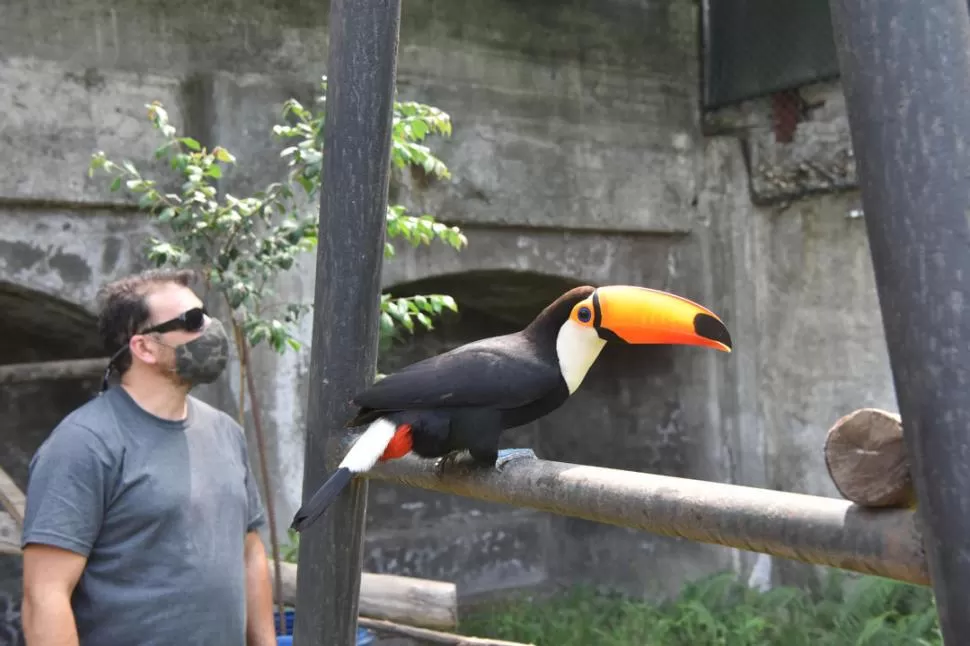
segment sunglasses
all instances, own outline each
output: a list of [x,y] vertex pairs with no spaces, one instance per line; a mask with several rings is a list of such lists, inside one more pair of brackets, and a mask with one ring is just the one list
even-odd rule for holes
[[[187,310],[178,316],[136,333],[137,334],[162,333],[178,330],[193,332],[199,331],[203,327],[207,313],[206,307],[198,307]],[[124,351],[128,349],[128,345],[124,344],[110,359],[103,376],[101,392],[107,390],[109,377],[114,362]]]
[[196,307],[188,310],[176,317],[151,327],[140,332],[137,334],[164,333],[176,330],[183,330],[189,332],[194,332],[200,330],[203,326],[207,311],[205,307]]

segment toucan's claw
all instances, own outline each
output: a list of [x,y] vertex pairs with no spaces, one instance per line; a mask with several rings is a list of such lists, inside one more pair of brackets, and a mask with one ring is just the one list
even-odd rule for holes
[[470,454],[464,451],[450,453],[436,460],[433,468],[435,475],[439,478],[444,477],[446,469],[458,467],[468,463],[472,462]]
[[497,452],[497,458],[494,464],[475,459],[468,451],[458,451],[450,453],[443,457],[436,459],[432,468],[436,477],[441,478],[445,475],[445,471],[453,469],[465,473],[487,469],[500,470],[511,462],[527,459],[535,460],[537,457],[533,450],[528,448],[513,448],[509,449],[502,449]]
[[453,469],[457,471],[466,473],[494,468],[493,464],[489,462],[484,462],[476,459],[467,451],[462,450],[450,453],[441,458],[437,459],[433,468],[435,475],[439,478],[443,477],[446,469]]
[[534,451],[529,448],[512,448],[510,449],[503,449],[498,452],[498,458],[495,465],[496,469],[500,470],[509,463],[525,459],[534,460],[538,459]]

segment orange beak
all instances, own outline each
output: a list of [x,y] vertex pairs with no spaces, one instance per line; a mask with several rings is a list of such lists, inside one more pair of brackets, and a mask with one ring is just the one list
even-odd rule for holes
[[711,311],[685,298],[661,291],[641,287],[616,285],[599,287],[593,295],[594,307],[599,319],[592,322],[602,338],[634,344],[670,344],[703,346],[730,353],[732,345],[730,334],[721,320]]

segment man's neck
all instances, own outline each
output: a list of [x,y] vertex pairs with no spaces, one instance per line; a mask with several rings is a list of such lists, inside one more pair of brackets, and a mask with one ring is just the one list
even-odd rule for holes
[[187,390],[177,387],[167,380],[159,379],[153,379],[147,375],[126,375],[121,381],[121,385],[137,404],[148,412],[163,419],[179,421],[185,419],[187,415]]

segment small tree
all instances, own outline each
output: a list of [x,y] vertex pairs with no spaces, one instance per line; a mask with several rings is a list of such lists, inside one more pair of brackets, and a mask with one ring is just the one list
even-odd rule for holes
[[[273,127],[279,140],[297,140],[280,154],[290,159],[288,181],[275,183],[243,199],[217,189],[226,167],[236,163],[235,157],[221,145],[209,150],[193,138],[178,135],[162,103],[147,104],[149,120],[164,141],[155,151],[156,160],[164,159],[181,180],[179,192],[163,192],[157,180],[147,178],[129,161],[114,163],[101,151],[92,156],[88,176],[102,170],[112,177],[110,191],[124,190],[138,196],[138,204],[163,236],[149,236],[146,256],[157,266],[192,267],[198,271],[207,289],[220,294],[229,310],[239,366],[238,422],[245,427],[246,394],[250,398],[261,473],[264,484],[277,589],[281,586],[280,551],[259,398],[251,370],[251,350],[265,342],[274,352],[298,351],[302,345],[293,328],[313,305],[278,300],[272,285],[281,273],[292,269],[301,254],[315,250],[318,233],[318,194],[322,177],[326,76],[322,81],[317,111],[308,110],[293,98],[285,103],[282,116],[290,121]],[[397,169],[417,165],[436,178],[448,178],[448,168],[421,142],[430,134],[451,135],[450,116],[436,108],[412,102],[395,102],[392,138],[392,160]],[[384,293],[381,300],[381,347],[386,349],[392,341],[415,329],[415,321],[431,330],[434,318],[445,309],[458,310],[453,298],[439,294],[394,298]],[[416,246],[438,239],[460,251],[468,241],[457,227],[444,226],[429,215],[412,216],[400,205],[387,206],[387,238],[401,237]],[[394,257],[394,245],[386,242],[385,257]],[[302,188],[302,196],[295,195],[294,184]]]
[[[281,156],[289,159],[289,185],[300,185],[307,199],[316,204],[322,181],[325,112],[327,77],[323,75],[319,93],[315,99],[317,110],[311,111],[292,98],[284,103],[283,118],[292,117],[293,123],[274,125],[273,133],[281,139],[295,142],[282,150]],[[395,102],[393,109],[391,161],[398,170],[418,169],[435,179],[448,179],[451,175],[446,165],[422,142],[431,134],[450,136],[452,132],[450,116],[438,108],[416,102]],[[401,331],[414,332],[416,320],[427,329],[433,329],[432,317],[438,316],[445,308],[457,312],[457,305],[449,295],[436,294],[394,298],[383,293],[381,301],[380,342],[385,351],[393,340],[401,339]],[[412,216],[399,204],[389,204],[386,213],[386,238],[403,238],[413,246],[426,245],[437,239],[458,250],[467,245],[467,239],[460,229],[437,222],[432,215]],[[385,243],[384,258],[389,259],[395,257],[395,248],[388,239]]]

